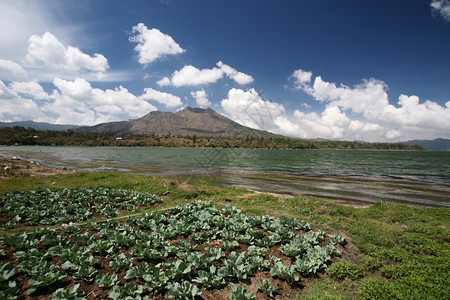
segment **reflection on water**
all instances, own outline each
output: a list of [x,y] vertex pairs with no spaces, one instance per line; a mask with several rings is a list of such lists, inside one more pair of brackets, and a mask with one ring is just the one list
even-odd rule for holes
[[270,150],[230,149],[168,148],[58,147],[0,147],[0,156],[9,157],[16,156],[56,167],[66,167],[82,170],[110,170],[174,178],[181,180],[204,181],[221,185],[239,187],[266,192],[315,195],[346,202],[359,203],[386,201],[409,204],[418,204],[434,206],[450,206],[450,152],[354,151],[324,150]]

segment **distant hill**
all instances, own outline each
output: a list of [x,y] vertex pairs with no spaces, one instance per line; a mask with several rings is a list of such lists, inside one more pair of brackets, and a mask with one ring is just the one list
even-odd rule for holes
[[74,128],[79,127],[80,126],[74,125],[67,125],[53,124],[40,122],[28,121],[21,121],[17,122],[0,122],[0,128],[17,126],[27,128],[32,128],[38,130],[46,130],[59,131],[63,131]]
[[429,140],[413,140],[407,141],[402,143],[410,145],[418,145],[428,150],[437,151],[450,151],[450,139],[449,139],[437,138],[439,139]]
[[280,137],[282,136],[265,131],[258,130],[243,126],[218,113],[211,109],[192,108],[188,106],[184,109],[174,113],[172,112],[153,111],[138,119],[119,122],[111,122],[90,126],[81,127],[74,129],[77,132],[111,133],[152,134],[165,135],[169,133],[172,135],[180,135],[185,136],[190,135],[218,137],[220,136],[239,137],[251,136],[256,137]]

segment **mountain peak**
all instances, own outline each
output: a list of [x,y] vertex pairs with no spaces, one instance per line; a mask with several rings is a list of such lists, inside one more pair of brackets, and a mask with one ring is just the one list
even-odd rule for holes
[[188,105],[187,107],[174,113],[170,112],[154,111],[149,113],[138,119],[127,122],[115,122],[99,124],[91,127],[84,127],[78,131],[123,133],[146,134],[155,134],[164,135],[169,133],[173,135],[219,136],[238,137],[252,136],[259,137],[276,136],[275,134],[246,127],[241,125],[218,113],[212,109],[194,108]]
[[199,113],[212,112],[216,112],[210,108],[205,109],[201,108],[194,108],[190,106],[187,106],[187,107],[179,111],[179,112],[188,111],[195,113]]

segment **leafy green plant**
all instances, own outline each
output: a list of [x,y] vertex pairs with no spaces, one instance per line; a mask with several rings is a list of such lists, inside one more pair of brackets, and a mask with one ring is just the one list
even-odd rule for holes
[[218,275],[222,277],[228,277],[235,278],[239,280],[246,279],[251,270],[250,271],[250,266],[247,262],[245,257],[245,253],[237,253],[233,251],[230,254],[228,258],[223,260],[224,266],[218,269]]
[[109,297],[114,300],[123,299],[136,299],[136,297],[143,293],[144,288],[142,285],[132,284],[126,284],[124,285],[114,285],[110,291],[109,292]]
[[295,267],[298,271],[304,275],[314,274],[318,271],[326,268],[328,263],[331,258],[328,253],[326,249],[321,247],[317,245],[312,248],[308,248],[306,256],[302,258],[298,258],[295,263]]
[[338,235],[329,235],[330,241],[330,243],[334,245],[337,244],[345,245],[347,243],[345,239],[345,237]]
[[278,290],[279,289],[274,286],[273,286],[271,281],[269,280],[265,280],[260,278],[258,281],[259,281],[260,285],[257,285],[258,289],[265,293],[267,295],[272,298],[274,297],[274,292],[275,294]]
[[105,275],[100,275],[99,273],[96,277],[96,282],[100,288],[108,288],[112,286],[117,282],[118,278],[117,274]]
[[5,264],[1,264],[0,267],[0,282],[5,282],[10,279],[14,275],[16,271],[13,265],[9,263]]
[[226,250],[232,250],[238,247],[239,246],[239,242],[238,242],[234,240],[232,241],[224,240],[222,241],[223,247]]
[[76,279],[80,279],[85,281],[90,282],[94,280],[94,277],[97,273],[97,269],[94,267],[90,265],[83,265],[73,274],[73,278]]
[[126,270],[130,268],[133,264],[134,258],[132,257],[128,258],[125,253],[121,253],[121,254],[114,256],[112,262],[111,260],[109,264],[113,269],[114,270],[121,270],[125,269]]
[[149,269],[143,276],[142,274],[142,278],[146,283],[145,288],[151,291],[156,290],[154,291],[159,291],[165,289],[167,283],[168,283],[170,279],[165,270],[163,269],[161,264],[157,265],[149,268]]
[[61,288],[57,289],[52,295],[56,298],[54,299],[67,300],[71,299],[76,300],[83,300],[87,299],[83,297],[84,293],[83,291],[77,291],[80,285],[79,283],[72,286],[67,289]]
[[17,298],[17,294],[18,294],[20,290],[17,286],[17,285],[16,281],[0,281],[0,299],[10,300],[15,299]]
[[191,281],[199,283],[206,289],[211,288],[218,288],[224,285],[225,281],[223,277],[216,275],[217,268],[213,265],[209,267],[209,271],[201,270],[198,271],[198,276]]
[[28,284],[30,285],[30,289],[29,287],[25,293],[30,294],[34,293],[37,289],[44,287],[46,287],[54,283],[59,280],[61,280],[67,276],[67,274],[63,272],[58,270],[56,266],[52,265],[50,265],[51,267],[45,270],[41,270],[41,273],[34,275],[28,280]]
[[247,300],[254,299],[256,298],[256,294],[253,292],[248,291],[241,285],[237,286],[230,284],[229,286],[231,289],[231,293],[227,293],[228,298],[231,300]]
[[15,281],[11,280],[8,279],[10,279],[15,275],[16,271],[16,270],[12,264],[8,263],[6,264],[0,264],[0,299],[15,299],[17,294],[18,294],[19,290]]
[[254,245],[252,245],[248,247],[247,252],[250,256],[262,256],[266,253],[267,249],[268,248],[263,247],[259,247]]
[[269,269],[270,265],[270,261],[266,260],[263,256],[259,256],[255,255],[247,258],[247,263],[249,266],[249,272],[252,273],[262,270],[267,269]]
[[188,281],[183,281],[181,284],[177,282],[168,284],[168,290],[165,296],[169,298],[182,299],[195,299],[195,297],[201,295],[201,290],[196,286],[192,284]]
[[131,268],[127,270],[126,275],[125,274],[124,279],[128,280],[140,277],[145,274],[148,270],[149,269],[149,265],[148,263],[144,261],[141,265],[137,266],[132,266]]
[[299,275],[298,275],[294,266],[288,266],[284,265],[281,261],[275,261],[274,263],[274,267],[270,269],[270,274],[275,277],[277,277],[284,280],[290,284],[291,285],[300,279]]
[[225,256],[225,254],[222,249],[223,248],[213,248],[205,247],[205,251],[208,256],[209,256],[211,261],[217,260]]
[[159,197],[150,194],[111,188],[97,187],[91,187],[89,188],[56,189],[40,188],[34,190],[9,192],[3,196],[3,208],[8,214],[10,218],[9,222],[13,224],[21,222],[30,225],[42,224],[51,225],[59,223],[66,223],[84,220],[92,217],[94,210],[108,217],[118,216],[117,206],[130,211],[134,211],[137,206],[142,206],[151,205],[163,201]]

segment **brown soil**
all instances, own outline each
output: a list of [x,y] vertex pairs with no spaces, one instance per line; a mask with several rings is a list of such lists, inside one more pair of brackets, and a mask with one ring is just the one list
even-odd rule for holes
[[0,156],[0,178],[13,177],[27,176],[36,177],[43,177],[51,175],[64,174],[71,174],[77,172],[66,168],[55,168],[42,165],[37,162],[24,160],[16,158],[10,159],[5,159]]

